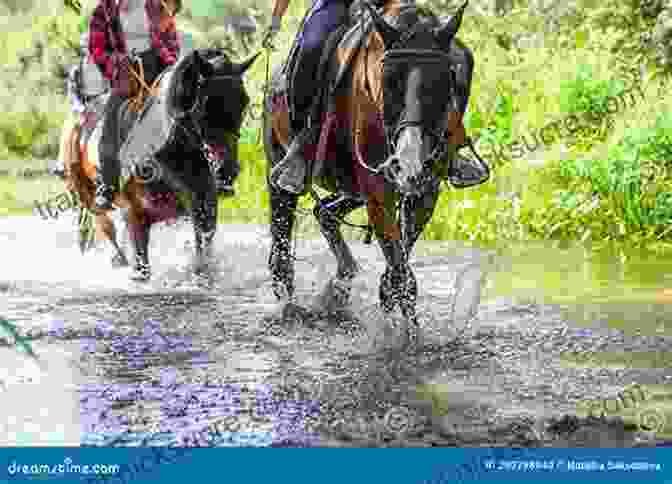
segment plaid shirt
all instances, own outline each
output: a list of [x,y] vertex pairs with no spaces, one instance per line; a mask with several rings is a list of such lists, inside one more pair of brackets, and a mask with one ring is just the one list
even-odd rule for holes
[[[122,6],[118,5],[116,0],[99,0],[90,21],[89,30],[89,53],[94,63],[98,65],[104,77],[113,82],[113,88],[119,88],[121,84],[128,81],[125,75],[126,59],[127,49],[125,36],[121,25],[119,13]],[[179,46],[174,18],[164,14],[162,10],[161,0],[145,0],[145,9],[152,46],[159,53],[162,63],[166,66],[174,64],[178,58]],[[125,4],[125,0],[118,3]]]

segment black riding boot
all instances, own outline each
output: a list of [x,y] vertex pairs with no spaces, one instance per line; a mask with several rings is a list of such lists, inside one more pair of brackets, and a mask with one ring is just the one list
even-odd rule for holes
[[[306,128],[307,116],[315,98],[319,93],[319,86],[320,80],[315,78],[317,73],[322,53],[322,46],[308,51],[302,52],[295,70],[296,74],[290,95],[294,96],[296,109],[295,124],[291,129],[291,143],[284,158],[274,168],[271,174],[271,183],[278,188],[294,194],[302,194],[305,189],[305,180],[308,170],[308,164],[303,155],[303,150],[306,143],[312,140],[315,130],[312,125],[310,130]],[[314,124],[319,125],[318,120],[313,120]]]
[[95,201],[96,209],[101,210],[109,210],[113,208],[112,202],[114,194],[118,189],[118,182],[120,174],[120,164],[118,158],[118,115],[119,109],[126,97],[120,95],[112,94],[109,98],[105,107],[103,124],[101,138],[99,141],[99,156],[96,180],[96,196]]

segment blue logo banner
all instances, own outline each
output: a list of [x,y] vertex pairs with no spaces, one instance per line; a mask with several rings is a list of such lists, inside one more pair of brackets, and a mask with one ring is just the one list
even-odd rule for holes
[[0,448],[0,482],[23,482],[39,480],[68,483],[85,482],[134,483],[154,482],[169,483],[202,482],[270,483],[289,482],[293,484],[336,483],[434,484],[470,482],[587,482],[630,482],[640,480],[650,483],[670,482],[672,475],[668,468],[672,455],[667,449],[394,449],[232,449],[168,447],[128,448]]

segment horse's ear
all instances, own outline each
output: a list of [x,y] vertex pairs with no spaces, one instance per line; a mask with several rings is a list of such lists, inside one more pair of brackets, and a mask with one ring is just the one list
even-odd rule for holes
[[370,14],[376,30],[381,36],[383,40],[383,43],[386,47],[391,45],[400,38],[400,34],[398,30],[390,25],[375,9],[368,1],[365,0],[361,3],[366,7]]
[[440,45],[448,46],[457,33],[461,25],[464,13],[465,10],[468,4],[468,0],[465,0],[464,4],[457,11],[447,22],[436,29],[434,33]]
[[262,52],[259,52],[246,61],[240,64],[234,64],[232,69],[235,74],[242,76],[249,69],[259,56]]

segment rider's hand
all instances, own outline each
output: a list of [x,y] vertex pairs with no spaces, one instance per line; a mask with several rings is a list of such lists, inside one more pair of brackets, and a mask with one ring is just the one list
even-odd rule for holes
[[281,17],[277,16],[273,16],[270,24],[265,34],[262,44],[263,47],[273,49],[273,41],[275,37],[281,28]]

